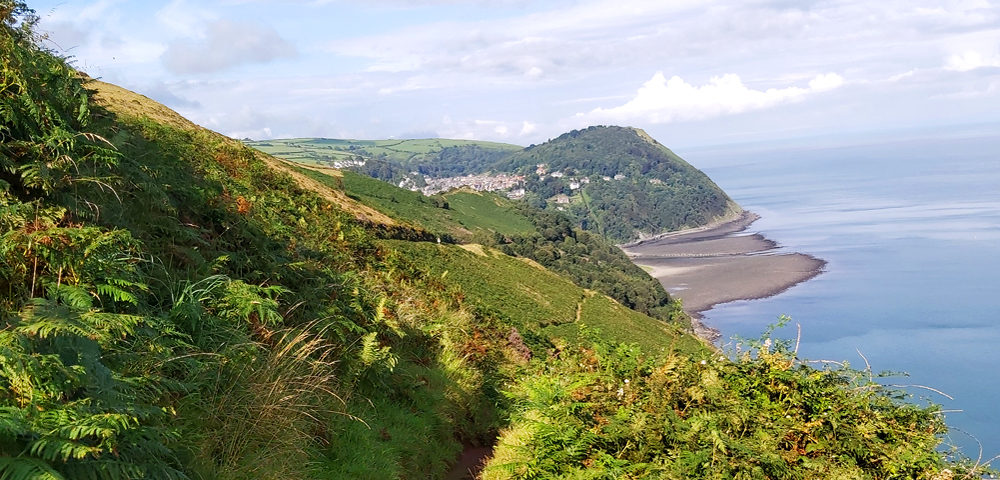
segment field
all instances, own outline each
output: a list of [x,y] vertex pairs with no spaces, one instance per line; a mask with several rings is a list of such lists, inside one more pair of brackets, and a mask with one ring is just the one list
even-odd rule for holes
[[247,141],[246,144],[276,157],[307,164],[328,164],[338,161],[348,161],[358,157],[365,159],[383,156],[388,160],[404,163],[415,158],[431,155],[449,147],[473,145],[488,149],[514,151],[521,150],[520,146],[494,142],[442,139],[367,140],[306,138],[258,141]]

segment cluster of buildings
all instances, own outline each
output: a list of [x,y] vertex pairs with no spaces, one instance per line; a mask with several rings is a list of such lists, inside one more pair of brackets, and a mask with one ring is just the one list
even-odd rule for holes
[[[506,197],[513,199],[519,199],[524,197],[526,193],[524,186],[525,176],[500,173],[491,175],[484,174],[436,178],[424,177],[425,187],[419,187],[412,179],[408,178],[400,182],[399,186],[415,191],[419,191],[425,195],[431,195],[457,188],[468,187],[478,191],[506,191]],[[578,177],[567,177],[564,172],[549,172],[547,164],[538,164],[535,172],[541,180],[548,176],[565,180],[570,190],[577,190],[590,183],[592,179],[584,176]],[[557,204],[567,204],[571,201],[567,195],[559,195],[554,199]],[[605,176],[603,180],[608,181],[625,179],[626,175],[618,174],[613,177]],[[652,183],[663,183],[657,179],[652,179]]]
[[513,175],[501,173],[492,175],[473,175],[437,178],[425,178],[426,186],[419,190],[425,195],[430,195],[460,187],[469,187],[477,191],[520,191],[520,196],[524,196],[524,188],[517,188],[523,185],[525,177],[521,175]]
[[[537,164],[535,172],[538,175],[540,180],[544,180],[548,176],[555,178],[563,178],[566,176],[564,172],[557,171],[548,173],[548,166],[545,164]],[[572,177],[567,179],[569,188],[572,190],[576,190],[580,188],[584,185],[590,183],[591,179],[588,177]]]
[[364,159],[360,157],[354,157],[345,160],[343,159],[326,159],[328,164],[334,168],[338,169],[342,169],[350,167],[358,166],[362,166],[366,163]]

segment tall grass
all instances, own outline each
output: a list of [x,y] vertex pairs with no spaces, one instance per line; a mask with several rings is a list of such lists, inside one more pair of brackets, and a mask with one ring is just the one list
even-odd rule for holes
[[204,387],[181,400],[178,410],[180,416],[189,422],[183,430],[190,433],[187,445],[193,468],[199,478],[235,479],[258,478],[265,479],[308,478],[316,446],[329,442],[324,426],[330,415],[343,415],[345,405],[337,391],[336,360],[330,356],[332,351],[322,332],[307,328],[287,329],[273,334],[267,343],[254,343],[233,347],[243,351],[243,355],[221,360],[198,374],[195,381]]

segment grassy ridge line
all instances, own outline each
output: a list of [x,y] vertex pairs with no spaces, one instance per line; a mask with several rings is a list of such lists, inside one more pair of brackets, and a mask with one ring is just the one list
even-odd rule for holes
[[345,160],[357,156],[364,158],[383,156],[394,161],[405,163],[417,157],[425,156],[439,152],[444,148],[462,146],[478,146],[486,149],[510,151],[521,150],[521,146],[495,142],[443,139],[364,140],[312,138],[294,138],[271,140],[247,141],[248,145],[270,154],[290,160],[313,164],[320,164],[333,160]]
[[[111,110],[137,118],[146,118],[160,124],[191,132],[201,132],[212,135],[216,140],[235,147],[241,143],[195,124],[167,107],[139,94],[112,84],[86,77],[85,86],[94,91],[93,99],[95,103]],[[295,167],[278,158],[264,154],[259,157],[278,171],[291,175],[302,187],[317,193],[327,200],[363,220],[391,226],[397,224],[393,219],[371,208],[344,195],[342,189],[332,188],[301,174]]]
[[373,207],[395,222],[426,230],[433,233],[467,241],[477,234],[496,232],[503,234],[518,234],[533,231],[534,227],[528,218],[518,212],[509,201],[496,196],[472,191],[456,191],[428,198],[419,193],[399,188],[381,181],[349,171],[343,171],[327,167],[296,165],[296,169],[302,174],[332,190],[338,191],[362,204]]

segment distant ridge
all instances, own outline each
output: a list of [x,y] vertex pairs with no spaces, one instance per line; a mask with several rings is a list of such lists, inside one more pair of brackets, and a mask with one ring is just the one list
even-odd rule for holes
[[[428,180],[463,176],[482,178],[483,188],[501,189],[513,198],[523,198],[535,207],[563,212],[583,229],[599,233],[616,243],[624,243],[683,228],[695,227],[738,214],[741,210],[707,175],[692,166],[639,128],[612,126],[594,126],[580,130],[573,130],[545,143],[524,148],[502,143],[439,139],[389,140],[290,139],[247,142],[253,146],[276,156],[297,162],[347,168],[412,190],[437,191],[428,186]],[[520,181],[489,181],[502,175],[517,175]],[[469,180],[457,179],[455,185]],[[430,183],[449,185],[448,181]]]
[[687,227],[697,227],[739,211],[739,207],[705,174],[692,166],[640,129],[614,126],[594,126],[585,129],[571,131],[540,145],[529,147],[512,155],[492,168],[498,171],[525,173],[529,177],[525,189],[531,193],[529,200],[562,210],[586,229],[600,232],[610,239],[620,243]]

